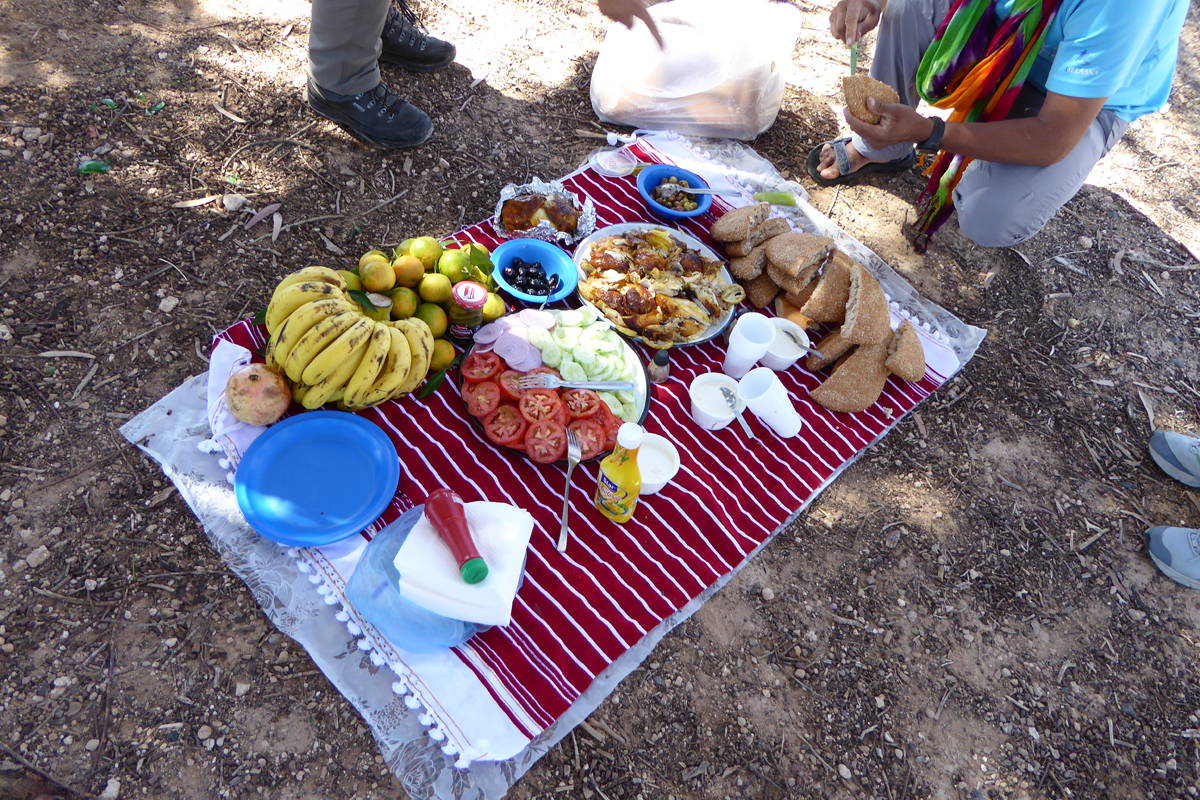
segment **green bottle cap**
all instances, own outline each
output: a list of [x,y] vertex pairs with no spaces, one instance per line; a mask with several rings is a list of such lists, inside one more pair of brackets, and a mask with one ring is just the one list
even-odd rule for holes
[[465,582],[469,584],[476,584],[484,580],[488,574],[488,568],[485,562],[482,558],[476,557],[465,562],[460,568],[461,574]]

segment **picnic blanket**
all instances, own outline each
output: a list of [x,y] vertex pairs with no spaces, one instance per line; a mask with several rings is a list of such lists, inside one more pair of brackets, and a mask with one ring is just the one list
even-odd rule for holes
[[[893,316],[913,321],[925,347],[929,370],[917,384],[891,378],[878,404],[859,414],[834,414],[809,401],[807,392],[822,379],[798,367],[779,374],[806,422],[799,438],[783,441],[752,419],[759,445],[747,440],[735,425],[715,433],[699,429],[688,416],[687,386],[696,374],[719,370],[724,348],[720,341],[673,351],[671,378],[654,388],[646,429],[676,441],[684,460],[678,479],[657,495],[644,499],[630,524],[616,526],[590,510],[596,465],[581,465],[572,481],[572,545],[564,555],[554,550],[565,468],[538,465],[494,449],[466,418],[456,385],[449,380],[426,399],[389,403],[363,413],[393,440],[402,466],[399,491],[381,518],[360,536],[331,547],[298,549],[252,547],[270,566],[246,563],[244,547],[258,537],[243,529],[236,544],[217,542],[276,622],[296,629],[317,603],[327,604],[343,627],[341,638],[325,624],[304,643],[317,662],[360,710],[385,748],[389,734],[422,725],[433,745],[410,738],[385,755],[412,796],[496,797],[548,747],[582,719],[649,651],[664,633],[700,606],[851,462],[961,368],[973,354],[983,335],[922,298],[879,258],[842,233],[805,202],[785,212],[796,229],[826,233],[879,277],[890,297]],[[443,484],[467,499],[509,502],[530,511],[535,520],[524,582],[515,600],[511,624],[481,632],[463,645],[431,654],[409,654],[389,643],[345,601],[344,585],[372,534]],[[677,226],[705,242],[716,215],[750,200],[750,192],[785,184],[772,167],[740,144],[697,142],[659,133],[629,145],[640,160],[682,164],[718,185],[744,186],[745,192],[717,197],[713,212]],[[159,459],[203,521],[237,529],[239,520],[227,486],[207,486],[208,476],[186,475],[145,437],[158,431],[154,418],[137,418],[123,431]],[[598,226],[651,220],[629,178],[606,178],[584,168],[562,179],[567,188],[595,202]],[[360,693],[367,679],[334,662],[348,660],[385,681],[406,710],[403,724],[382,718],[397,712],[375,679],[367,701]],[[265,331],[247,320],[219,334],[216,341],[256,350],[265,343]],[[489,222],[465,228],[450,238],[493,246],[500,242]],[[221,438],[226,460],[215,472],[234,467],[250,436]],[[198,379],[167,397],[185,401],[194,415],[204,391]],[[451,776],[450,762],[477,779]],[[223,517],[214,521],[213,502]]]

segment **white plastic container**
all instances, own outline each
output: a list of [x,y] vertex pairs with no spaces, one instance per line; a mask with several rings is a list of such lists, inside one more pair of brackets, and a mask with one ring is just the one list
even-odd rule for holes
[[757,367],[746,374],[740,381],[739,397],[756,416],[782,438],[789,438],[797,436],[804,424],[792,401],[788,392],[779,379],[775,372],[765,367]]
[[680,468],[681,462],[679,451],[673,442],[662,436],[654,434],[646,434],[638,453],[638,466],[642,476],[641,496],[652,495],[664,488],[675,476]]
[[766,354],[776,335],[776,329],[769,318],[757,311],[739,315],[730,334],[726,355],[722,366],[723,372],[735,379],[741,379]]
[[771,323],[776,329],[775,335],[766,353],[760,360],[761,365],[777,371],[783,371],[792,367],[800,357],[806,353],[812,344],[805,330],[795,323],[781,317],[771,318]]
[[691,416],[698,425],[707,430],[719,430],[731,424],[735,417],[735,412],[729,408],[721,389],[728,389],[734,393],[735,401],[739,411],[744,408],[744,404],[738,397],[738,382],[726,375],[714,372],[701,374],[695,377],[689,387],[689,393],[691,401]]

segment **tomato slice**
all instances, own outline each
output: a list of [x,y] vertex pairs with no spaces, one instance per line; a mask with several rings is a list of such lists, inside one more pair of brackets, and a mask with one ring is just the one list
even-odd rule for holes
[[601,422],[591,418],[576,419],[568,425],[568,430],[574,431],[580,440],[583,460],[590,459],[603,451],[607,440],[607,430]]
[[481,352],[477,351],[468,355],[462,364],[461,370],[464,380],[471,383],[476,383],[493,378],[503,370],[505,364],[498,355],[492,352]]
[[615,416],[607,404],[601,401],[601,405],[597,412],[591,419],[599,423],[603,426],[605,433],[605,439],[604,450],[611,450],[615,447],[618,429],[623,422]]
[[527,423],[515,406],[504,405],[498,407],[483,419],[484,430],[489,439],[499,445],[511,447],[520,447],[526,431]]
[[514,402],[519,401],[521,393],[518,383],[525,374],[514,370],[504,370],[496,379],[500,387],[502,400],[506,400]]
[[533,375],[538,374],[549,374],[561,378],[560,373],[556,369],[545,366],[541,366],[529,371],[525,374]]
[[594,391],[586,389],[571,389],[563,391],[562,399],[569,412],[571,419],[577,419],[591,417],[597,413],[600,405],[604,404],[598,394]]
[[462,394],[469,413],[478,418],[484,417],[496,410],[500,402],[501,394],[500,386],[496,382],[488,380],[477,383],[468,383],[463,385]]
[[524,442],[526,451],[531,459],[538,463],[551,463],[562,459],[566,452],[566,429],[555,421],[539,421],[530,425],[526,433]]
[[556,390],[536,389],[522,393],[519,403],[520,412],[529,423],[547,420],[560,420],[560,413],[566,410]]

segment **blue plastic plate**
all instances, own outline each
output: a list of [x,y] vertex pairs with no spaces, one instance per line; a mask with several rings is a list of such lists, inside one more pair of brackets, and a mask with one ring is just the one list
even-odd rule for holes
[[361,531],[381,514],[396,492],[400,469],[398,457],[390,440],[377,426],[354,414],[332,411],[317,411],[298,414],[272,426],[249,446],[235,474],[235,497],[250,527],[264,536],[282,544],[301,547],[319,546],[337,542]]

